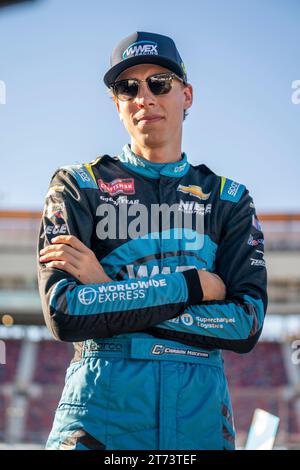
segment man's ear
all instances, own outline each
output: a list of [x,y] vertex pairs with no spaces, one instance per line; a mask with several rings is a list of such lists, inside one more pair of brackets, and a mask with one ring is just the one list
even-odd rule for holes
[[116,98],[114,99],[117,109],[118,113],[120,113],[120,109],[118,100]]
[[186,110],[192,106],[193,100],[193,89],[192,85],[188,84],[185,88],[184,90],[185,98],[185,108]]

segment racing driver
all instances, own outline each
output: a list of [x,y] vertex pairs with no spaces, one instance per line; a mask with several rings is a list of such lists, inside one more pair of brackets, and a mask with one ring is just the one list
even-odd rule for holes
[[193,89],[187,78],[186,69],[173,40],[167,36],[146,32],[135,32],[121,41],[113,50],[110,68],[103,78],[131,141],[115,156],[104,154],[91,162],[62,167],[54,173],[46,198],[39,238],[38,281],[45,321],[56,339],[74,343],[75,355],[67,371],[65,384],[46,448],[68,450],[186,449],[190,450],[235,449],[235,436],[232,407],[223,368],[222,349],[245,354],[254,348],[261,333],[267,304],[265,263],[263,257],[264,240],[252,199],[244,185],[216,174],[204,164],[193,166],[181,148],[183,120],[193,101]]

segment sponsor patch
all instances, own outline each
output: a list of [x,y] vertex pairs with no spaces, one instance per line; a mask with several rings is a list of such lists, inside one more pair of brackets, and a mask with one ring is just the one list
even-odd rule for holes
[[201,200],[207,200],[210,196],[211,192],[209,193],[204,193],[201,187],[200,186],[192,185],[185,186],[183,185],[179,185],[177,188],[178,191],[194,196],[200,199]]
[[197,202],[195,201],[186,201],[180,200],[180,202],[178,206],[178,210],[185,213],[189,214],[193,214],[202,215],[210,214],[211,212],[212,205],[210,204],[205,205]]
[[90,287],[85,287],[79,290],[78,295],[78,299],[80,303],[86,306],[92,305],[94,302],[101,303],[119,301],[131,301],[137,299],[146,298],[146,291],[152,287],[156,288],[163,287],[167,287],[167,283],[166,279],[150,279],[145,281],[139,280],[129,283],[118,285],[114,283],[100,284],[98,289]]
[[94,303],[96,301],[97,297],[97,291],[93,288],[89,287],[85,287],[79,291],[78,296],[78,300],[84,305],[90,305]]
[[245,186],[234,181],[226,178],[222,176],[221,178],[220,195],[220,199],[236,203],[239,202],[240,199],[245,190]]
[[44,216],[50,219],[53,217],[61,219],[63,219],[63,212],[65,208],[65,206],[63,202],[61,203],[49,203],[45,208],[44,212]]
[[90,176],[88,174],[84,168],[80,167],[77,170],[78,173],[80,177],[83,182],[90,182],[91,180]]
[[102,201],[106,203],[111,203],[117,206],[118,205],[122,204],[131,205],[135,205],[140,203],[139,199],[128,199],[127,196],[123,195],[118,196],[117,199],[115,199],[111,197],[107,197],[100,195],[99,197],[101,201]]
[[75,179],[77,183],[80,188],[91,188],[96,189],[97,187],[96,181],[90,164],[78,164],[74,165],[70,165],[64,166],[59,169],[63,170],[68,171]]
[[44,230],[43,235],[42,233],[41,238],[45,236],[46,235],[63,235],[68,234],[67,224],[56,224],[54,225],[47,225]]
[[105,182],[101,179],[98,179],[97,181],[100,191],[108,193],[111,196],[116,195],[121,193],[126,194],[135,194],[134,178],[129,178],[123,179],[119,178],[109,182]]
[[187,162],[184,163],[179,165],[174,168],[174,173],[182,172],[185,168],[187,164]]
[[92,342],[87,346],[87,350],[90,351],[94,351],[113,352],[122,352],[123,350],[123,345],[122,343],[104,342],[99,343],[94,341],[90,341]]
[[257,259],[251,258],[251,266],[260,266],[265,267],[265,261],[261,259]]
[[248,242],[248,245],[253,246],[264,245],[264,239],[262,238],[254,238],[252,234],[250,234],[247,244]]
[[182,323],[188,326],[194,325],[193,324],[194,322],[193,317],[192,315],[188,313],[185,313],[180,316]]
[[189,356],[198,357],[203,357],[207,358],[209,357],[209,353],[199,351],[195,351],[186,349],[175,348],[167,347],[163,345],[159,344],[155,344],[151,350],[151,354],[156,355],[170,354],[175,355]]

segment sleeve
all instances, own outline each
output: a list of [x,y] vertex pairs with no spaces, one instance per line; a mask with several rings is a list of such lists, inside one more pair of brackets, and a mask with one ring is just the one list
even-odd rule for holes
[[240,353],[246,353],[253,349],[261,334],[267,305],[267,293],[266,289],[267,281],[264,257],[264,239],[260,224],[257,218],[252,200],[246,189],[238,204],[233,203],[216,255],[216,267],[215,272],[221,277],[227,288],[226,301],[202,301],[200,305],[190,306],[185,309],[183,314],[177,317],[161,323],[150,329],[152,334],[161,338],[172,339],[187,344],[212,349],[225,349]]
[[81,341],[94,338],[104,338],[127,332],[139,331],[169,319],[183,312],[186,306],[196,304],[202,300],[203,294],[197,270],[192,269],[183,273],[179,273],[119,281],[95,284],[82,284],[77,279],[60,269],[50,268],[39,262],[39,250],[51,243],[51,239],[60,234],[70,234],[76,236],[88,247],[92,249],[91,242],[94,232],[94,209],[87,194],[90,176],[82,167],[77,175],[83,187],[78,186],[78,181],[68,171],[58,170],[52,179],[47,196],[40,228],[38,248],[38,282],[43,312],[47,326],[56,338],[65,341]]

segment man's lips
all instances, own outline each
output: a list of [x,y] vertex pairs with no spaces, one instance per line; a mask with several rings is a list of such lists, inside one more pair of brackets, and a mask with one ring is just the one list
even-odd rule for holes
[[146,116],[144,117],[139,119],[138,122],[145,123],[150,123],[159,121],[164,118],[161,116]]

